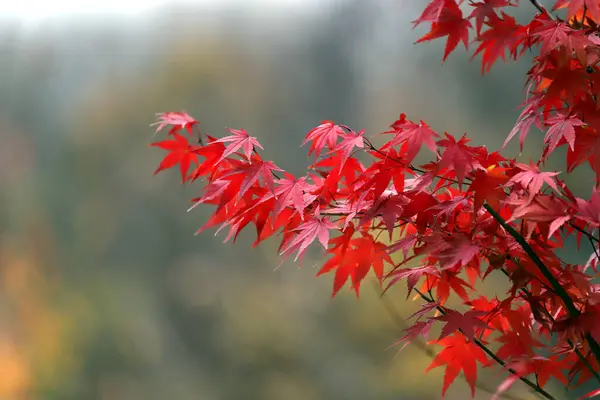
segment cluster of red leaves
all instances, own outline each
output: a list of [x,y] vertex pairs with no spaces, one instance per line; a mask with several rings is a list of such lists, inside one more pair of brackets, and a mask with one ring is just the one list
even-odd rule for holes
[[[600,53],[598,0],[557,0],[553,10],[566,7],[566,20],[551,15],[536,1],[530,0],[536,15],[524,26],[506,13],[516,0],[482,0],[478,1],[432,0],[414,24],[430,23],[430,30],[419,42],[447,36],[443,60],[462,42],[466,48],[472,35],[478,46],[473,55],[481,54],[483,73],[507,54],[515,60],[527,51],[539,50],[528,73],[528,94],[521,114],[507,141],[518,133],[521,145],[533,125],[545,132],[543,153],[538,163],[522,164],[479,146],[471,146],[469,138],[437,133],[423,121],[412,122],[403,113],[383,135],[389,140],[376,148],[364,133],[326,120],[309,132],[304,141],[315,160],[305,176],[295,177],[258,155],[259,141],[244,130],[229,129],[231,135],[219,139],[196,132],[197,121],[185,113],[161,113],[157,131],[170,124],[168,139],[152,144],[169,152],[155,172],[179,165],[183,182],[203,182],[202,192],[192,205],[211,204],[216,209],[200,231],[213,227],[228,228],[227,240],[234,238],[248,225],[254,225],[257,234],[255,245],[277,233],[282,237],[279,249],[282,261],[292,254],[301,260],[308,247],[317,241],[329,257],[318,274],[333,272],[333,296],[349,281],[358,296],[361,283],[370,270],[388,287],[403,281],[426,302],[399,343],[406,345],[419,336],[427,339],[432,325],[441,324],[441,336],[432,342],[443,347],[428,369],[446,365],[443,393],[462,370],[474,394],[478,363],[484,366],[499,362],[511,375],[497,390],[496,397],[519,378],[549,400],[554,398],[543,389],[551,377],[570,388],[595,378],[600,383],[600,285],[592,282],[597,276],[600,208],[600,115],[599,111],[600,73],[595,72]],[[567,146],[566,164],[569,172],[588,162],[597,177],[590,200],[575,197],[556,173],[539,170],[544,161],[560,146]],[[570,234],[576,236],[578,247],[584,238],[594,249],[586,265],[567,264],[557,254]],[[496,272],[507,275],[512,285],[504,298],[487,298],[477,290],[477,284]],[[418,167],[412,162],[424,145],[436,160]],[[447,302],[452,295],[462,302],[465,312],[450,308]],[[367,164],[356,159],[358,151],[370,157]]]

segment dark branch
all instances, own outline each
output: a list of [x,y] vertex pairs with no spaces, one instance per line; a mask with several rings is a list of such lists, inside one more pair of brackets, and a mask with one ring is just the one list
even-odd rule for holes
[[540,13],[548,15],[550,18],[554,19],[554,18],[545,8],[545,7],[540,4],[538,0],[530,0],[530,1],[532,4]]

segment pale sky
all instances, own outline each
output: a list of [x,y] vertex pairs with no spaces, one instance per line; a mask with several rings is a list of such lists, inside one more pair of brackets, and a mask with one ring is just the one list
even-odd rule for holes
[[38,20],[50,17],[73,14],[92,14],[96,13],[133,14],[150,10],[160,5],[175,4],[196,4],[211,7],[227,4],[234,4],[238,3],[248,5],[253,3],[257,5],[284,6],[297,6],[303,3],[307,5],[316,2],[315,0],[178,0],[174,1],[166,0],[0,0],[0,16],[17,18],[25,20]]

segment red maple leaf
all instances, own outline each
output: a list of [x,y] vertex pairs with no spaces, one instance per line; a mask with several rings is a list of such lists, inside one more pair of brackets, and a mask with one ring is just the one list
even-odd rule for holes
[[340,126],[335,124],[331,121],[323,121],[320,125],[310,131],[306,136],[302,144],[302,146],[311,141],[311,145],[308,155],[312,154],[314,152],[317,157],[327,144],[330,150],[336,148],[337,141],[339,137],[345,134],[344,129]]
[[151,146],[159,147],[170,152],[163,158],[163,159],[154,173],[155,174],[163,170],[171,168],[179,164],[181,173],[182,181],[185,182],[189,167],[192,162],[197,162],[197,156],[195,152],[198,147],[190,145],[187,138],[176,133],[172,133],[174,139],[170,140],[165,140],[158,142],[152,143]]
[[576,206],[578,213],[576,216],[576,218],[580,219],[590,224],[595,228],[600,227],[600,194],[596,191],[593,192],[589,201],[578,198],[576,200]]
[[183,128],[187,128],[189,134],[191,135],[193,131],[193,127],[199,123],[195,119],[185,112],[167,112],[163,113],[159,113],[157,114],[159,121],[155,122],[150,126],[159,125],[156,129],[155,134],[162,130],[165,126],[169,125],[173,125],[173,128],[169,132],[169,134],[172,134]]
[[502,18],[498,17],[493,11],[489,14],[487,23],[490,28],[480,34],[477,40],[481,42],[479,46],[473,54],[472,59],[478,54],[482,53],[482,73],[488,73],[493,65],[500,56],[505,61],[505,52],[508,48],[510,54],[512,54],[516,57],[516,52],[518,47],[526,36],[522,35],[523,27],[516,23],[515,18],[509,16],[502,12]]
[[587,161],[588,161],[597,174],[600,170],[596,166],[600,157],[597,156],[600,154],[600,136],[595,129],[587,128],[575,127],[575,131],[576,135],[575,142],[573,149],[569,148],[567,152],[567,172],[572,172],[577,167]]
[[432,325],[434,321],[432,319],[427,321],[420,321],[415,323],[415,324],[404,330],[405,335],[391,346],[396,346],[402,344],[402,347],[398,350],[398,354],[415,339],[419,336],[421,336],[426,340],[427,340]]
[[398,153],[393,147],[389,147],[384,150],[369,153],[374,157],[380,161],[375,162],[360,175],[364,176],[371,176],[371,179],[367,181],[360,189],[374,188],[373,196],[377,198],[382,195],[383,192],[388,189],[390,182],[393,182],[393,187],[397,193],[403,193],[405,186],[405,174],[409,163],[406,159],[402,157],[402,148]]
[[500,201],[506,197],[503,186],[510,178],[506,174],[507,168],[489,168],[484,170],[477,170],[474,175],[472,182],[468,190],[470,192],[474,192],[474,210],[478,211],[483,205],[486,201],[493,209],[499,209]]
[[398,281],[405,278],[407,279],[407,299],[410,295],[410,294],[418,282],[420,278],[424,276],[441,277],[440,272],[431,266],[422,266],[420,267],[411,268],[403,269],[396,269],[387,277],[393,278],[388,285],[388,289],[390,287]]
[[246,191],[257,181],[261,176],[265,185],[272,193],[275,189],[273,171],[284,171],[279,168],[271,161],[263,161],[258,156],[254,157],[254,162],[232,171],[232,173],[243,173],[245,177],[239,189],[239,197],[243,196]]
[[498,8],[510,6],[516,6],[516,4],[511,3],[511,0],[485,0],[482,2],[472,2],[471,5],[474,9],[468,18],[474,18],[475,20],[476,32],[478,36],[480,36],[483,25],[486,20],[493,20],[497,15],[495,9]]
[[409,163],[415,158],[423,144],[424,144],[435,154],[437,150],[434,137],[439,137],[422,119],[418,125],[410,121],[403,124],[396,125],[397,133],[390,143],[390,145],[394,145],[406,142],[408,146],[406,150],[406,162]]
[[[448,37],[442,61],[445,61],[449,54],[456,48],[461,40],[467,50],[468,48],[469,30],[472,26],[469,20],[463,17],[462,11],[455,0],[446,0],[436,20],[432,24],[430,31],[424,36],[415,42],[418,43],[446,36]],[[431,10],[437,13],[437,10]]]
[[442,13],[447,6],[451,3],[451,0],[432,0],[426,7],[419,18],[413,22],[413,28],[424,22],[438,22]]
[[364,138],[363,140],[364,131],[361,131],[357,133],[352,132],[347,134],[341,135],[341,142],[337,146],[342,155],[341,160],[340,169],[342,169],[345,163],[356,148],[364,148]]
[[548,20],[543,20],[541,24],[532,32],[533,37],[537,39],[537,42],[541,43],[540,56],[546,55],[558,47],[567,44],[569,39],[568,38],[569,34],[573,32],[572,28],[557,20],[552,19]]
[[521,357],[513,360],[505,365],[503,369],[510,369],[514,371],[498,388],[491,400],[496,400],[500,398],[500,394],[508,390],[520,377],[535,373],[539,387],[544,387],[550,377],[555,377],[566,386],[569,384],[562,370],[568,366],[564,359],[552,358],[548,358],[541,356],[534,356],[525,358]]
[[548,155],[553,152],[556,147],[560,144],[560,140],[564,138],[569,145],[570,150],[574,151],[575,139],[575,127],[585,124],[580,119],[575,116],[570,116],[563,114],[557,114],[557,115],[546,120],[546,124],[550,126],[546,134],[544,141],[547,146],[545,150],[545,154]]
[[567,13],[567,19],[570,19],[586,9],[594,20],[595,21],[600,21],[600,6],[597,0],[557,0],[552,10],[563,8],[568,6]]
[[329,239],[330,231],[337,226],[325,217],[319,218],[310,218],[293,231],[297,232],[280,251],[280,256],[297,250],[298,252],[294,260],[295,261],[302,257],[309,245],[317,239],[324,248],[327,249]]
[[452,236],[442,235],[441,234],[425,238],[425,245],[414,252],[417,254],[431,254],[440,260],[441,269],[449,269],[454,267],[458,264],[462,266],[467,264],[471,261],[473,257],[477,256],[480,250],[479,246],[473,242],[470,238],[463,234],[456,234]]
[[431,343],[436,343],[445,347],[434,359],[425,372],[440,366],[446,365],[446,370],[444,376],[444,380],[442,392],[443,397],[448,388],[456,378],[460,372],[462,370],[467,381],[471,389],[472,396],[474,396],[477,377],[477,362],[487,366],[488,361],[484,352],[471,341],[468,341],[461,333],[456,333],[452,335]]
[[555,196],[537,195],[530,198],[527,198],[512,202],[516,207],[509,221],[516,219],[523,219],[527,221],[536,222],[538,226],[546,232],[548,237],[552,236],[554,232],[571,219],[571,215],[565,213],[566,208],[565,203]]
[[254,146],[263,149],[256,137],[250,137],[244,129],[239,130],[228,128],[232,135],[224,137],[215,142],[220,143],[232,142],[226,149],[217,163],[221,162],[222,160],[241,149],[242,149],[245,156],[250,163],[251,161],[251,155],[254,150]]
[[[275,219],[285,207],[293,206],[297,213],[304,219],[304,208],[317,196],[309,195],[310,187],[311,187],[306,181],[306,177],[295,179],[293,175],[285,173],[285,178],[278,179],[274,195],[277,199],[275,203],[274,214]],[[309,198],[307,202],[307,197]]]
[[189,177],[190,183],[202,176],[208,175],[212,178],[217,171],[216,165],[218,160],[220,159],[225,150],[224,144],[217,142],[215,138],[207,135],[209,142],[206,146],[197,147],[194,151],[195,154],[204,157],[205,161],[199,164],[191,173]]
[[446,315],[435,317],[436,320],[447,322],[442,329],[439,339],[440,340],[459,330],[472,342],[474,338],[475,330],[478,329],[488,328],[488,325],[480,317],[485,316],[487,313],[480,311],[472,310],[463,314],[454,310],[448,310]]
[[520,151],[523,150],[524,141],[532,127],[534,124],[538,129],[542,130],[541,119],[537,111],[540,105],[539,102],[541,95],[540,94],[532,96],[525,104],[525,107],[519,117],[517,122],[505,140],[503,145],[503,149],[507,146],[508,142],[519,132],[519,137]]
[[559,191],[553,178],[559,174],[559,172],[541,172],[537,166],[532,163],[528,165],[519,163],[514,164],[519,171],[510,180],[511,183],[518,183],[529,192],[530,198],[539,193],[544,183],[545,183],[557,192]]
[[352,233],[354,229],[353,226],[348,235],[345,231],[341,237],[337,238],[336,246],[333,250],[334,257],[327,261],[317,275],[318,276],[335,269],[332,297],[336,295],[350,277],[354,289],[358,297],[359,294],[360,284],[371,268],[380,282],[382,281],[384,270],[384,261],[392,265],[392,260],[386,251],[387,246],[382,243],[376,242],[371,235],[365,234],[361,237],[350,239]]
[[437,142],[438,146],[445,148],[441,155],[441,159],[438,164],[438,169],[452,169],[455,173],[458,179],[459,184],[462,184],[467,173],[481,167],[480,163],[476,160],[476,155],[471,147],[466,145],[470,140],[464,134],[458,142],[452,135],[445,133],[446,139],[442,139]]

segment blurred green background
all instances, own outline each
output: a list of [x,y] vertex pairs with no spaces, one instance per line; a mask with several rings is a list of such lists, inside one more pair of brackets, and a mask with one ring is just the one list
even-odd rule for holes
[[[405,300],[405,286],[399,285],[382,300],[372,282],[365,283],[358,301],[349,289],[330,300],[332,277],[313,278],[322,261],[315,252],[300,269],[288,262],[276,272],[278,242],[272,241],[251,250],[252,232],[243,233],[236,245],[224,244],[209,231],[193,236],[211,212],[203,206],[187,214],[188,202],[200,189],[179,184],[177,170],[151,176],[164,153],[150,147],[155,112],[185,110],[201,121],[201,131],[222,136],[225,127],[245,128],[263,143],[265,156],[293,173],[305,170],[307,149],[299,147],[304,135],[325,118],[373,133],[384,131],[403,111],[413,120],[424,119],[437,130],[459,135],[467,131],[477,143],[498,149],[515,122],[529,59],[497,65],[487,77],[481,77],[479,59],[469,64],[469,55],[460,47],[442,67],[440,63],[445,40],[413,46],[413,42],[425,32],[410,25],[426,5],[425,1],[361,0],[281,3],[221,2],[204,5],[169,3],[135,13],[67,14],[34,20],[7,14],[0,22],[0,399],[157,399],[284,399],[441,399],[442,368],[423,374],[432,357],[416,345],[395,356],[395,348],[388,349],[401,335],[402,320],[418,307],[419,301]],[[506,375],[497,369],[481,372],[481,384],[493,391]],[[461,375],[445,397],[452,400],[471,397]],[[533,134],[522,157],[526,160],[539,154],[541,139]],[[514,399],[535,399],[519,382],[510,392]],[[518,15],[531,16],[533,10],[523,3]],[[479,387],[477,399],[492,397]],[[504,154],[517,155],[516,144]]]

